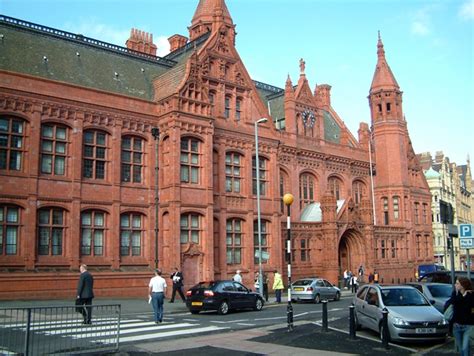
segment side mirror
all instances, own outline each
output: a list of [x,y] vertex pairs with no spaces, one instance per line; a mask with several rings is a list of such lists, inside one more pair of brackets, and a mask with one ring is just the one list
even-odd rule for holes
[[435,305],[436,303],[436,301],[434,300],[429,300],[429,301],[431,305]]

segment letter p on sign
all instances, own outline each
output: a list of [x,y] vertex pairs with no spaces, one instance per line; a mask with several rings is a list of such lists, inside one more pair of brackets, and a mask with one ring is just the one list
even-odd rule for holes
[[473,228],[472,230],[473,225],[471,224],[460,224],[459,227],[459,234],[460,238],[473,238]]

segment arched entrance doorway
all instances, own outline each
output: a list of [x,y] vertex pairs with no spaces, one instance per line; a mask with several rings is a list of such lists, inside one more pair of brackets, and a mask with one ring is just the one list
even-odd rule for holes
[[344,270],[352,271],[353,274],[356,274],[358,270],[360,265],[366,266],[366,247],[361,232],[353,229],[350,229],[345,231],[341,238],[339,242],[338,250],[339,274],[342,277]]

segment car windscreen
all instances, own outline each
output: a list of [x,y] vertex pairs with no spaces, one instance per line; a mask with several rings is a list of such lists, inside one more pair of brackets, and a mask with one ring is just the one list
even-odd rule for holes
[[298,280],[293,283],[293,286],[307,286],[312,284],[313,280],[307,279],[301,279],[303,280]]
[[381,291],[382,297],[383,302],[385,306],[423,306],[430,305],[426,299],[415,289],[402,288],[398,289],[391,288],[389,289],[385,289]]
[[427,286],[428,289],[434,298],[449,298],[451,295],[452,291],[452,287],[449,283],[445,285],[433,285]]

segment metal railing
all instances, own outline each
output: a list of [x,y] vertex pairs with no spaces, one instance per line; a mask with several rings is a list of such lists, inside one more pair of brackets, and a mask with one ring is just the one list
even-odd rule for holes
[[119,339],[121,307],[118,303],[111,305],[93,305],[86,307],[91,310],[92,320],[91,324],[83,324],[83,316],[76,311],[81,307],[71,306],[0,308],[0,355],[21,355],[25,356],[44,355],[68,355],[104,351],[117,351],[119,347]]

